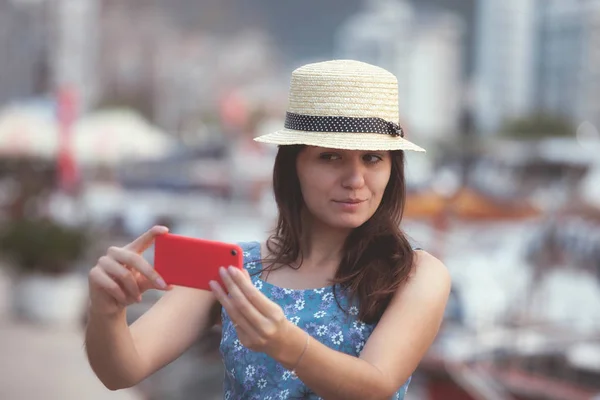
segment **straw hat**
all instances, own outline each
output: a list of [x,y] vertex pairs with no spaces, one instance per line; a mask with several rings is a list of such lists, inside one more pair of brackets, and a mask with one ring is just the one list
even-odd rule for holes
[[284,128],[275,132],[260,136],[254,139],[259,142],[281,145],[303,144],[331,148],[355,150],[402,150],[421,151],[425,150],[404,138],[404,131],[399,125],[398,88],[397,78],[391,73],[379,67],[353,60],[335,60],[304,65],[292,72],[288,107]]

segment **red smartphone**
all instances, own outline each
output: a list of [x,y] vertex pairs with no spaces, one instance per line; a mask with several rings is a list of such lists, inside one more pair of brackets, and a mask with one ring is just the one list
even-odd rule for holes
[[219,268],[233,266],[241,270],[243,266],[243,250],[239,245],[190,237],[168,233],[156,237],[154,249],[154,268],[160,274],[167,284],[182,286],[206,290],[211,290],[209,284],[211,280],[217,281],[226,290],[219,273]]

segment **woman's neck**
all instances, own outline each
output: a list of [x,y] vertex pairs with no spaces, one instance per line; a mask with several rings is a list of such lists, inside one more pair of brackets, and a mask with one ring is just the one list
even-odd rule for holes
[[310,218],[304,218],[305,222],[303,228],[303,236],[301,244],[301,251],[303,255],[302,265],[309,268],[313,267],[323,268],[323,266],[331,266],[337,268],[341,260],[343,247],[346,239],[352,230],[348,229],[338,229],[332,228]]

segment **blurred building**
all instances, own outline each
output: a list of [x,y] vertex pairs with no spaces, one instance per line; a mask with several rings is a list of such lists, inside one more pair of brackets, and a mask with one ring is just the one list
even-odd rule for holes
[[44,1],[0,0],[0,106],[13,101],[18,101],[28,98],[45,91],[49,77],[49,71],[47,41],[50,25],[47,17],[48,9],[47,5]]
[[476,13],[474,82],[476,99],[473,110],[477,127],[481,132],[494,133],[505,120],[523,117],[540,111],[564,116],[578,124],[586,120],[597,126],[600,121],[600,2],[596,0],[509,0],[502,2],[491,0],[479,0]]
[[462,21],[454,14],[427,7],[420,7],[403,0],[366,0],[361,11],[343,24],[338,31],[335,58],[350,58],[378,65],[394,73],[399,80],[401,118],[411,131],[417,132],[424,137],[435,138],[457,130],[463,98],[462,69],[462,44],[464,27]]
[[[155,99],[157,95],[156,78],[159,63],[162,49],[164,45],[175,41],[177,32],[164,13],[157,6],[157,2],[137,1],[108,1],[103,2],[98,24],[102,33],[99,49],[99,73],[102,89],[101,105],[107,107],[123,106],[134,107],[151,120],[155,115]],[[179,60],[172,58],[163,62],[177,63]],[[135,23],[132,23],[132,16],[135,16]]]
[[537,80],[536,103],[540,109],[554,113],[563,114],[577,122],[588,121],[600,127],[600,1],[568,0],[538,0],[538,58],[535,67]]
[[50,7],[51,11],[50,18],[52,22],[51,42],[49,46],[53,75],[52,84],[53,88],[58,88],[65,85],[73,87],[77,92],[80,110],[85,111],[94,105],[99,95],[98,91],[99,87],[98,70],[99,29],[98,22],[100,7],[100,0],[53,0]]
[[477,6],[474,39],[475,52],[474,79],[474,88],[476,99],[473,110],[475,123],[479,130],[485,132],[494,132],[505,119],[516,118],[528,113],[532,110],[535,83],[533,65],[535,61],[535,0],[479,0]]
[[74,86],[78,92],[82,110],[87,108],[96,100],[98,87],[96,76],[98,32],[96,23],[97,19],[99,0],[0,0],[0,105],[13,101],[21,101],[52,92],[62,85]]
[[[270,36],[263,30],[228,25],[216,30],[215,21],[204,23],[211,18],[229,20],[231,4],[207,3],[200,16],[192,2],[179,2],[177,7],[170,7],[168,2],[151,2],[136,0],[120,1],[104,0],[100,23],[103,34],[100,61],[103,92],[103,104],[108,105],[128,105],[141,109],[145,116],[167,131],[199,141],[209,140],[211,136],[219,136],[220,132],[212,132],[210,126],[220,120],[219,109],[223,97],[234,91],[242,92],[248,87],[272,78],[280,78],[277,49]],[[265,94],[265,89],[249,96],[254,100]],[[198,15],[198,23],[192,23],[193,15]],[[131,23],[131,15],[136,15],[136,24]],[[281,86],[285,86],[285,80],[280,80]],[[190,13],[186,19],[185,10]]]
[[178,40],[163,43],[163,47],[156,49],[155,80],[156,96],[154,102],[156,113],[156,120],[161,126],[184,135],[193,135],[194,130],[199,132],[202,125],[214,122],[220,118],[224,118],[222,106],[226,101],[229,108],[239,106],[239,112],[245,114],[257,106],[253,102],[269,102],[268,96],[273,92],[267,85],[256,87],[262,83],[268,83],[276,79],[279,83],[279,89],[284,90],[288,82],[281,79],[276,48],[269,35],[260,30],[248,30],[223,38],[204,31],[177,32]]

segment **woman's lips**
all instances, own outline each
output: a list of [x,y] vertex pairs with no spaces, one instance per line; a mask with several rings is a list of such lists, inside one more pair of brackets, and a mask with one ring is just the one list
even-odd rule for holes
[[334,203],[343,210],[346,211],[354,211],[358,209],[366,200],[356,199],[345,199],[343,200],[334,200]]

